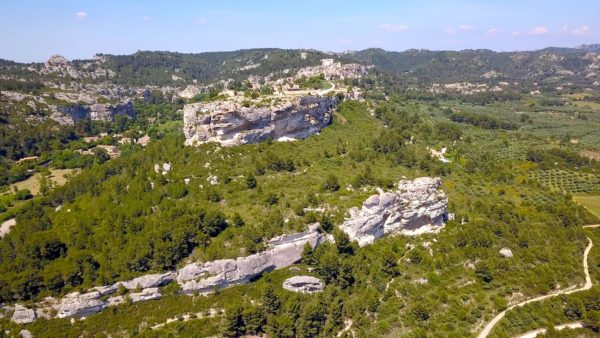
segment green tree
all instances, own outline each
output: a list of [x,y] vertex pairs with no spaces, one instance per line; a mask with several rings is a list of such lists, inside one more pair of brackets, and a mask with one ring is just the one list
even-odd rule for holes
[[334,192],[339,190],[340,186],[338,178],[334,174],[330,173],[326,178],[322,186],[325,191],[329,191]]
[[238,337],[244,334],[245,331],[242,308],[238,306],[234,306],[225,310],[225,316],[223,321],[222,330],[222,334],[226,337]]
[[264,314],[268,315],[277,313],[280,308],[281,304],[280,300],[275,294],[272,285],[268,284],[262,295],[262,303]]

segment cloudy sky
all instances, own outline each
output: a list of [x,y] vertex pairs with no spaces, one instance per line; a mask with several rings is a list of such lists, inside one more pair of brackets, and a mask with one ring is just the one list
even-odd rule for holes
[[501,0],[476,1],[456,0],[397,0],[342,1],[226,0],[212,1],[154,0],[105,0],[101,1],[81,0],[2,0],[0,15],[0,58],[22,61],[43,61],[56,52],[71,59],[92,57],[95,53],[129,54],[139,50],[164,50],[184,52],[216,51],[258,47],[309,48],[335,51],[356,50],[374,47],[400,51],[412,48],[424,48],[436,50],[453,50],[486,48],[500,51],[537,49],[552,46],[570,47],[585,43],[600,43],[600,0],[594,0]]

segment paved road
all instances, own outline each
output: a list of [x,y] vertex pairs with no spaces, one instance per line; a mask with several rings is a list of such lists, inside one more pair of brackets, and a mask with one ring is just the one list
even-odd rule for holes
[[[549,294],[533,298],[511,306],[494,317],[484,328],[477,337],[480,338],[486,338],[498,322],[505,316],[506,312],[517,307],[521,307],[530,303],[537,302],[564,294],[570,294],[590,289],[593,284],[589,275],[588,260],[588,255],[593,245],[592,241],[588,236],[588,245],[584,251],[583,260],[584,273],[586,281],[584,286],[580,288],[571,290],[564,290]],[[600,227],[600,224],[591,225],[583,226],[583,228],[596,228]]]

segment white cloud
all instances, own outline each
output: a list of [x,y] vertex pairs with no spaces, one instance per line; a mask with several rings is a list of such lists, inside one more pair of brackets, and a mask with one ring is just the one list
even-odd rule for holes
[[443,29],[444,33],[449,34],[455,34],[456,32],[457,31],[453,28],[447,27]]
[[547,27],[543,26],[538,26],[531,30],[529,34],[532,35],[541,35],[546,34],[550,31],[549,30]]
[[193,22],[196,24],[202,25],[208,23],[208,20],[205,18],[200,18],[196,20]]
[[491,28],[486,31],[486,35],[493,36],[498,35],[496,34],[500,33],[500,30],[495,28]]
[[87,17],[87,13],[84,11],[80,11],[75,14],[75,15],[77,19],[82,20],[86,18]]
[[458,27],[458,29],[461,31],[471,31],[475,29],[475,27],[471,25],[465,24],[463,24]]
[[408,26],[403,24],[397,25],[387,23],[379,26],[379,28],[387,31],[400,32],[402,32],[408,30],[409,28]]
[[149,16],[145,16],[141,19],[145,21],[150,21],[151,19],[151,17]]
[[352,40],[348,39],[341,39],[337,41],[338,44],[343,45],[350,45],[352,44]]
[[516,37],[521,35],[521,32],[519,31],[514,31],[510,33],[510,36],[515,37]]
[[572,34],[577,35],[582,35],[590,33],[591,30],[589,26],[585,25],[578,28],[573,29],[571,32]]

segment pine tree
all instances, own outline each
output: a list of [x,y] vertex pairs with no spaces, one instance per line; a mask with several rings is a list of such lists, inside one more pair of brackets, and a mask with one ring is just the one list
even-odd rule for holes
[[263,310],[266,315],[273,314],[277,313],[281,305],[280,301],[276,295],[275,295],[273,287],[269,284],[263,294],[262,301]]

